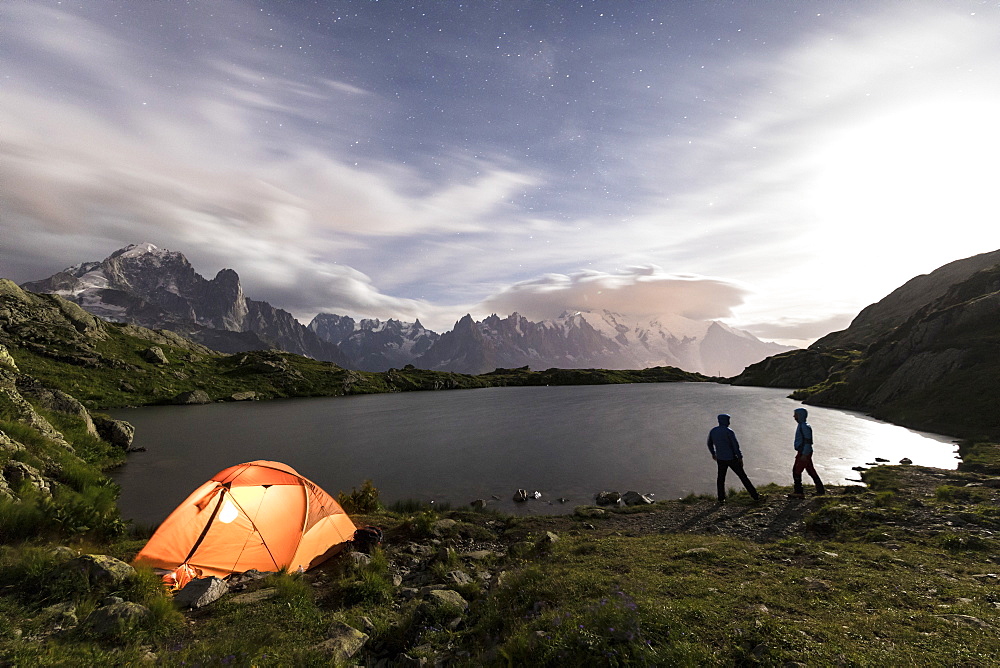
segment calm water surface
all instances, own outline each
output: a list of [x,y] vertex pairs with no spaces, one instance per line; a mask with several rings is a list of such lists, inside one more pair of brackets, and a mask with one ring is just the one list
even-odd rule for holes
[[[787,390],[735,387],[702,382],[595,386],[498,388],[116,410],[112,415],[136,425],[135,445],[148,451],[129,455],[128,463],[113,475],[122,488],[120,503],[124,517],[147,523],[159,522],[197,486],[225,467],[259,458],[285,462],[333,494],[357,487],[372,478],[386,504],[404,498],[464,505],[478,498],[511,513],[569,513],[576,504],[592,503],[595,492],[636,490],[663,499],[698,493],[714,493],[715,467],[704,443],[718,413],[729,412],[743,450],[746,469],[754,484],[791,484],[792,444],[795,426],[791,411],[802,404],[786,398]],[[953,469],[957,463],[951,439],[886,424],[856,413],[808,407],[815,436],[814,462],[825,483],[844,484],[859,476],[851,467],[883,458],[895,463],[905,456],[922,465]],[[517,488],[543,492],[542,499],[516,505],[511,498]]]

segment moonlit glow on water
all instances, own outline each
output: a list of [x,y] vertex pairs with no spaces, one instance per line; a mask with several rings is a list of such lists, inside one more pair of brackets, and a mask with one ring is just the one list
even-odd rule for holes
[[[746,470],[757,486],[773,482],[790,486],[794,429],[792,410],[802,404],[786,398],[787,390],[735,387],[705,383],[511,388],[397,394],[182,407],[162,407],[113,411],[115,417],[132,422],[137,427],[135,446],[149,449],[133,455],[114,477],[122,487],[121,506],[124,517],[150,523],[160,521],[194,488],[225,467],[259,458],[286,462],[332,494],[359,486],[372,478],[386,504],[401,499],[446,502],[458,507],[480,498],[506,512],[569,513],[575,505],[592,503],[595,492],[606,490],[650,492],[660,499],[714,492],[715,468],[704,442],[719,413],[729,412],[744,453]],[[869,465],[877,456],[895,463],[906,456],[918,465],[955,468],[954,448],[947,437],[919,433],[848,412],[810,407],[809,423],[814,427],[817,469],[827,485],[850,484],[860,476],[852,467]],[[542,500],[515,505],[510,497],[517,488],[543,492]]]

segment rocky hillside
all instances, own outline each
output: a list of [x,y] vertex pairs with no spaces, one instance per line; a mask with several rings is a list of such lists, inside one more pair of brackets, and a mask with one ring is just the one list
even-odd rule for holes
[[249,299],[243,294],[238,274],[230,269],[221,269],[214,279],[209,280],[199,275],[181,253],[160,249],[150,244],[139,244],[122,248],[100,262],[88,262],[68,268],[46,279],[24,284],[23,288],[32,292],[57,294],[78,304],[91,313],[112,321],[131,323],[150,328],[170,330],[224,353],[275,348],[346,366],[347,361],[337,347],[321,339],[286,311],[275,308],[266,302]]
[[828,382],[809,394],[805,403],[845,406],[868,411],[874,416],[909,426],[971,438],[995,438],[1000,436],[1000,392],[995,391],[1000,372],[1000,265],[981,271],[954,285],[941,297],[925,307],[869,346],[862,361],[840,382]]
[[58,533],[115,532],[120,523],[114,494],[96,492],[97,487],[106,487],[96,469],[122,463],[131,444],[134,431],[130,424],[100,415],[93,415],[74,397],[23,372],[4,344],[0,344],[0,517],[0,534],[4,541],[26,537],[21,534],[36,536],[49,531]]
[[[848,330],[823,338],[807,350],[774,357],[752,366],[732,381],[736,384],[802,388],[792,396],[811,404],[855,409],[904,426],[975,439],[994,439],[1000,436],[1000,395],[994,388],[1000,369],[1000,264],[975,271],[969,269],[999,256],[1000,251],[954,263],[910,282],[879,303],[865,310]],[[834,341],[849,341],[854,349],[830,347]],[[955,275],[963,277],[941,290],[940,283]],[[871,338],[871,343],[861,350],[856,347]],[[922,290],[925,298],[921,305],[917,296]],[[884,323],[875,317],[885,313]]]
[[816,341],[811,348],[820,350],[833,349],[862,349],[888,334],[930,303],[942,297],[952,286],[965,280],[981,270],[988,269],[1000,263],[1000,249],[948,263],[930,273],[913,278],[878,302],[863,309],[847,329],[829,334]]

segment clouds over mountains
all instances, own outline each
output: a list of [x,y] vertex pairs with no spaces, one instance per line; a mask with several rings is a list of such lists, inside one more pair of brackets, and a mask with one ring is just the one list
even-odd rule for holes
[[[21,282],[45,277],[83,257],[103,257],[116,247],[144,241],[182,251],[207,275],[229,266],[245,277],[248,292],[307,318],[320,311],[420,320],[442,331],[467,311],[545,315],[594,308],[730,319],[734,325],[802,340],[877,299],[904,280],[953,259],[1000,246],[988,168],[999,149],[1000,83],[985,63],[996,61],[996,9],[917,2],[898,8],[822,2],[809,12],[785,0],[738,13],[726,5],[624,3],[605,13],[533,2],[516,12],[503,3],[427,4],[417,12],[399,3],[272,3],[272,10],[241,0],[206,3],[122,3],[100,0],[74,5],[25,0],[0,4],[0,52],[6,77],[0,91],[0,251],[5,276]],[[946,223],[950,232],[925,241]]]
[[516,311],[530,319],[543,320],[556,318],[566,311],[608,311],[637,316],[654,316],[662,314],[672,314],[695,320],[711,320],[731,317],[733,308],[741,304],[747,293],[746,289],[730,281],[689,275],[675,275],[664,272],[660,267],[651,266],[633,267],[614,273],[580,272],[569,275],[549,274],[537,279],[519,282],[484,300],[478,310],[504,314]]

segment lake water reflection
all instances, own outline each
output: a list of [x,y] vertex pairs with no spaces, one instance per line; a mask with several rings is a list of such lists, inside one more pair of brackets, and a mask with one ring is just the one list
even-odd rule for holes
[[[358,486],[372,478],[386,504],[400,499],[446,502],[458,507],[480,497],[506,512],[563,513],[580,504],[592,503],[595,492],[610,490],[652,493],[659,499],[714,492],[715,467],[704,444],[718,413],[730,413],[745,456],[747,473],[758,486],[771,482],[789,485],[794,425],[792,410],[802,404],[786,398],[788,391],[701,383],[672,383],[592,386],[501,388],[115,410],[111,414],[136,426],[135,446],[148,451],[130,455],[128,463],[113,475],[122,488],[121,506],[124,517],[147,523],[159,522],[200,483],[227,466],[260,458],[286,462],[332,494]],[[814,460],[823,481],[837,486],[859,476],[851,467],[882,457],[896,464],[903,456],[928,467],[955,468],[955,449],[950,438],[912,431],[849,412],[809,407],[816,445]],[[510,499],[517,488],[542,491],[543,498],[518,505]]]

